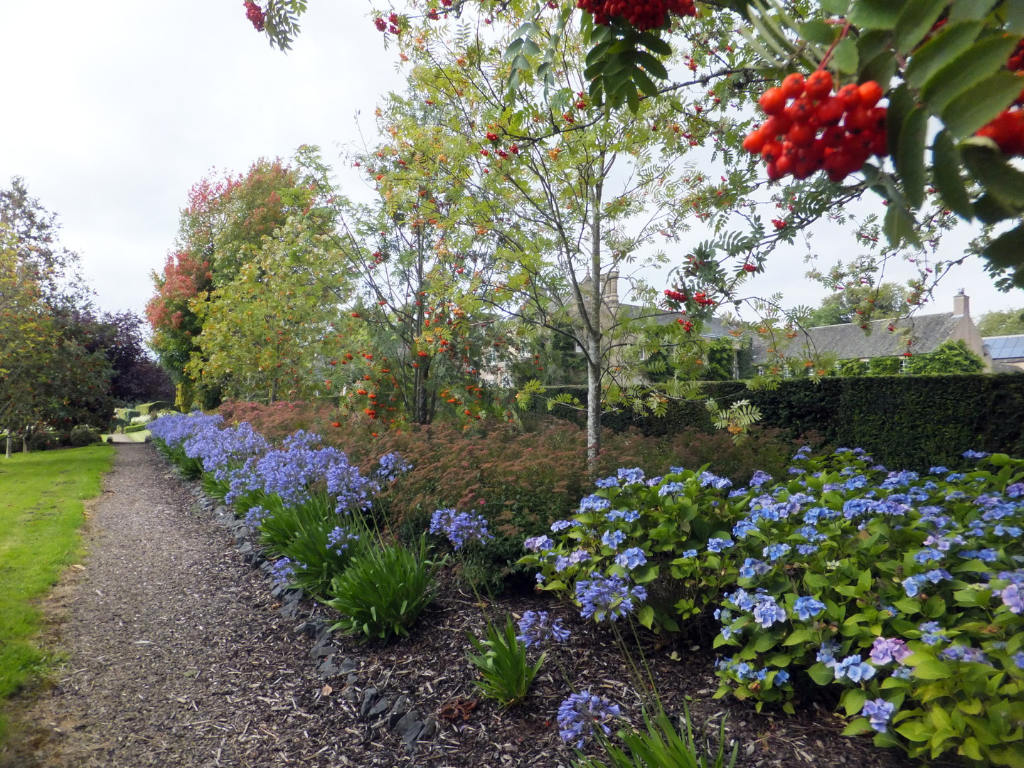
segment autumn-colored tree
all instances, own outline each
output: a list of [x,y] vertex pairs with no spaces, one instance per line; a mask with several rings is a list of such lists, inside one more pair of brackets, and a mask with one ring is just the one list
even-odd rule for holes
[[[147,303],[147,317],[153,329],[151,346],[174,380],[188,392],[194,383],[186,369],[199,351],[195,341],[203,331],[202,304],[209,299],[210,292],[235,280],[243,266],[261,251],[264,239],[286,224],[289,216],[306,213],[317,195],[303,180],[298,166],[305,155],[316,156],[316,148],[299,148],[295,165],[287,166],[280,161],[259,160],[243,175],[226,174],[202,179],[189,190],[187,205],[182,211],[174,250],[169,254],[162,274],[152,273],[156,293]],[[211,402],[220,397],[220,385],[208,374],[200,383],[200,395]]]

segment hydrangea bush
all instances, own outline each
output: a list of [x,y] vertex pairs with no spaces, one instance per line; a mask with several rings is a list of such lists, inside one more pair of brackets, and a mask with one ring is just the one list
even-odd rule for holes
[[852,720],[846,733],[873,732],[879,746],[902,746],[913,756],[937,756],[951,749],[975,761],[1022,766],[1024,725],[1024,462],[1002,455],[964,454],[972,468],[955,472],[935,466],[928,475],[886,471],[861,450],[841,449],[817,459],[801,449],[783,482],[759,472],[740,490],[704,469],[694,472],[675,467],[667,476],[647,480],[639,470],[624,469],[600,481],[596,493],[583,499],[576,516],[552,525],[552,535],[527,539],[524,562],[537,566],[541,589],[563,590],[588,612],[595,583],[615,582],[620,592],[596,618],[633,611],[629,585],[645,585],[653,600],[635,609],[640,622],[650,627],[676,629],[682,620],[712,609],[721,629],[714,647],[733,650],[718,661],[719,692],[776,704],[791,712],[806,683],[842,686],[841,707]]

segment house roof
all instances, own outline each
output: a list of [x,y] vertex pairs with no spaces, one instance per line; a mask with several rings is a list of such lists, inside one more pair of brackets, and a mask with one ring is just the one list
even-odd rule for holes
[[991,356],[994,361],[1003,360],[1024,360],[1024,334],[1002,336],[984,337],[983,341],[987,347]]
[[768,349],[773,346],[786,354],[795,354],[804,349],[817,353],[832,352],[840,359],[861,359],[900,355],[908,349],[908,339],[912,341],[910,348],[916,355],[931,352],[948,339],[962,318],[952,313],[929,314],[894,320],[890,319],[870,321],[866,330],[853,323],[849,323],[811,328],[801,331],[797,336],[785,343],[759,338],[753,341],[753,357],[756,363],[768,359]]

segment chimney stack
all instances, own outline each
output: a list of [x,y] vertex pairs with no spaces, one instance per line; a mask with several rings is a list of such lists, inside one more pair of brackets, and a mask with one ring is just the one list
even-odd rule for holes
[[953,316],[969,316],[969,296],[966,295],[962,287],[954,297],[954,305]]
[[617,270],[613,270],[606,275],[603,282],[602,299],[606,306],[610,309],[614,309],[618,307],[619,301],[617,284],[619,274]]

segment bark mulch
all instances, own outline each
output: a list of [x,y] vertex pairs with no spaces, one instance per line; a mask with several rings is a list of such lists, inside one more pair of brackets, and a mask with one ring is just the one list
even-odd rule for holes
[[[556,768],[569,765],[572,754],[560,741],[555,716],[559,702],[571,692],[568,682],[614,699],[637,723],[642,701],[612,632],[582,621],[569,607],[531,593],[483,601],[448,580],[409,638],[384,648],[320,634],[329,610],[307,600],[297,603],[276,591],[262,571],[246,563],[255,554],[215,521],[209,504],[198,504],[196,486],[180,480],[150,445],[121,445],[103,496],[91,507],[86,536],[89,554],[49,599],[48,611],[54,618],[49,640],[67,658],[51,686],[20,702],[22,727],[12,744],[0,753],[0,765],[27,768],[279,766],[416,766]],[[738,765],[891,768],[916,764],[895,751],[878,750],[867,740],[841,737],[842,723],[825,707],[808,702],[794,718],[778,713],[757,714],[749,704],[711,697],[717,686],[708,652],[688,643],[660,646],[645,639],[641,643],[667,711],[678,715],[686,703],[703,738],[715,744],[723,715],[727,741],[741,745]],[[481,635],[486,621],[530,610],[551,610],[574,632],[568,644],[552,649],[525,705],[506,712],[477,695],[466,656],[466,630]]]

